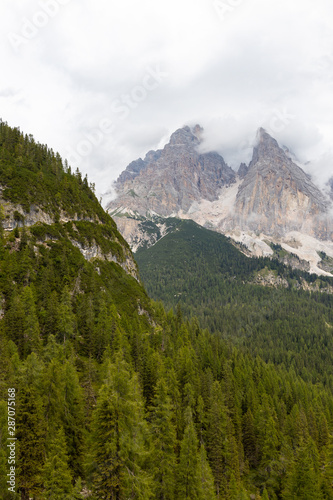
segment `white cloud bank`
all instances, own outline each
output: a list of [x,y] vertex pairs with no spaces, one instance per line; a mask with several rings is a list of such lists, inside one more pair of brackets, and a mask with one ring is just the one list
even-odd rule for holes
[[199,123],[205,127],[206,147],[221,151],[234,168],[251,156],[251,145],[258,126],[263,126],[281,142],[289,146],[302,161],[312,160],[311,167],[321,182],[333,174],[331,156],[333,129],[333,33],[331,29],[333,6],[331,0],[318,0],[315,5],[311,0],[280,1],[264,0],[172,0],[163,3],[156,0],[126,0],[122,2],[102,0],[2,0],[0,22],[1,43],[0,116],[11,125],[17,126],[67,157],[74,168],[79,167],[97,186],[98,192],[103,193],[129,162],[153,148],[177,128],[186,124]]

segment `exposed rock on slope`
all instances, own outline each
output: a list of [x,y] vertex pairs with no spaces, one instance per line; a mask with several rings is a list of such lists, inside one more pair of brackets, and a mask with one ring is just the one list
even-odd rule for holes
[[[60,207],[56,215],[49,207],[34,203],[24,204],[12,201],[11,191],[3,180],[0,171],[0,220],[1,228],[8,234],[16,228],[25,226],[28,234],[33,233],[38,241],[46,244],[50,241],[55,241],[61,238],[68,238],[81,252],[85,259],[89,261],[96,259],[116,263],[135,279],[139,280],[138,269],[129,246],[118,231],[114,222],[103,210],[98,203],[92,192],[90,192],[90,205],[85,213],[70,212]],[[7,179],[9,187],[17,185],[17,175]],[[29,190],[38,189],[33,176],[30,177]],[[44,185],[44,195],[52,199],[52,195],[47,189]],[[71,174],[64,173],[62,175],[71,178]]]

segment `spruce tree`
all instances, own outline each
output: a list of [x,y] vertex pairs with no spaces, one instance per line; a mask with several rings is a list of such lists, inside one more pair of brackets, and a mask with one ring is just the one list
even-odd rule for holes
[[266,487],[263,491],[262,495],[261,500],[269,500],[269,496]]
[[217,496],[221,496],[226,495],[227,488],[226,467],[226,446],[228,422],[227,411],[225,406],[221,387],[219,381],[214,381],[210,401],[210,407],[208,411],[207,422],[208,455],[215,481]]
[[90,462],[88,469],[91,475],[91,486],[99,498],[107,500],[124,500],[128,498],[135,498],[139,500],[145,500],[152,497],[152,482],[148,473],[144,470],[147,457],[147,445],[142,396],[136,375],[131,373],[130,368],[120,355],[117,355],[115,363],[107,362],[107,378],[99,393],[96,409],[93,413],[91,453]]
[[25,286],[23,290],[22,295],[22,305],[25,317],[24,326],[24,348],[25,354],[32,352],[40,352],[42,345],[40,335],[40,330],[37,315],[35,302],[32,290],[29,286]]
[[286,481],[286,486],[282,496],[283,500],[293,500],[296,498],[307,500],[322,500],[322,495],[320,490],[319,475],[319,460],[318,451],[315,444],[311,438],[309,438],[308,442],[302,445],[298,450],[296,460],[291,465]]
[[157,384],[151,417],[152,451],[152,469],[155,485],[155,498],[158,500],[175,500],[176,465],[176,456],[175,452],[176,446],[176,431],[172,420],[173,416],[171,401],[168,395],[165,379],[161,379]]
[[212,472],[207,458],[207,454],[203,442],[200,447],[199,454],[198,465],[199,487],[199,496],[200,500],[212,500],[216,499],[214,480]]
[[192,418],[192,414],[190,408],[187,408],[185,415],[185,419],[187,423],[185,430],[183,439],[181,443],[179,463],[178,474],[177,491],[176,500],[200,500],[200,478],[198,474],[198,466],[199,462],[198,449],[198,440]]
[[57,336],[60,341],[73,340],[75,332],[75,316],[72,309],[71,295],[67,286],[65,286],[62,292],[61,297],[58,314],[57,327]]
[[18,440],[18,455],[17,459],[18,467],[18,489],[21,495],[22,500],[28,500],[31,496],[39,494],[42,488],[42,471],[44,460],[45,438],[45,431],[42,407],[42,401],[33,388],[26,387],[22,387],[18,394],[17,417],[17,432],[16,436]]
[[44,482],[44,492],[46,500],[72,500],[73,496],[72,475],[68,465],[68,458],[65,435],[63,429],[61,427],[55,434],[49,445],[47,456],[43,470]]

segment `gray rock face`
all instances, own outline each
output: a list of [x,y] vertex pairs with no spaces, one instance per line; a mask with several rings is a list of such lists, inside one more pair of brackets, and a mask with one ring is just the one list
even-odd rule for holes
[[248,167],[245,163],[241,163],[237,173],[240,179],[244,179],[248,171]]
[[237,195],[235,207],[235,222],[243,229],[263,232],[267,234],[283,234],[288,231],[300,231],[324,239],[331,239],[331,229],[326,217],[328,205],[322,193],[311,181],[308,175],[290,159],[276,141],[265,130],[260,129],[258,133],[258,143],[253,152],[253,157]]
[[235,182],[236,175],[219,154],[214,152],[200,154],[197,149],[201,141],[202,128],[198,125],[191,130],[188,126],[178,130],[171,135],[169,143],[161,150],[148,152],[144,160],[140,159],[132,162],[120,176],[116,183],[117,199],[109,204],[107,208],[112,213],[116,213],[117,208],[124,207],[144,216],[148,214],[155,214],[166,216],[177,213],[181,210],[187,212],[193,202],[205,199],[212,201],[218,198],[218,193],[221,187]]
[[333,177],[331,177],[328,182],[330,189],[330,196],[333,200]]
[[137,266],[134,261],[132,255],[128,251],[124,261],[119,261],[117,257],[111,253],[105,254],[99,246],[95,243],[88,245],[83,245],[82,243],[75,240],[71,239],[71,243],[78,248],[84,257],[87,261],[91,261],[97,259],[106,261],[110,262],[114,262],[124,269],[126,273],[127,273],[134,277],[139,282],[139,276]]

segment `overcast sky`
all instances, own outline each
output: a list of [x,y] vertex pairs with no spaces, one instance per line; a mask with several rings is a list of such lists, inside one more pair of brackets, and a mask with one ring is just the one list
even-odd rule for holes
[[205,129],[205,148],[218,150],[235,169],[242,160],[248,161],[257,128],[263,126],[280,142],[289,146],[302,161],[313,160],[307,168],[322,182],[333,173],[332,149],[333,125],[333,0],[171,0],[164,2],[153,0],[1,0],[0,11],[1,42],[0,47],[0,117],[12,126],[19,126],[25,133],[32,133],[37,141],[46,143],[96,183],[98,193],[104,193],[129,162],[164,144],[172,132],[183,125],[200,123]]

